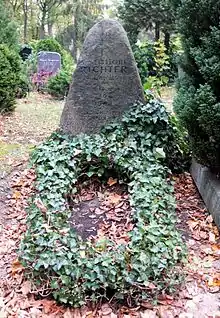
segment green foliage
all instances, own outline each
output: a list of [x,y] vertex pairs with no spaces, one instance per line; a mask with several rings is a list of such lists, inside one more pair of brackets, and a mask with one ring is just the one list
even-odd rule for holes
[[65,51],[64,50],[63,59],[63,69],[68,72],[72,74],[74,70],[75,66],[75,64],[72,56],[69,52]]
[[5,4],[3,0],[0,0],[0,44],[5,44],[9,47],[14,49],[17,48],[18,48],[18,36],[17,27],[15,23],[12,20],[9,15],[8,9],[7,9]]
[[21,72],[21,61],[20,57],[17,53],[19,48],[18,43],[18,36],[17,27],[13,20],[10,18],[9,11],[4,1],[0,0],[0,61],[1,59],[0,68],[0,112],[9,112],[13,110],[15,106],[15,96],[21,97],[25,95],[27,90],[27,79],[24,72]]
[[182,35],[183,46],[185,52],[182,59],[182,68],[184,72],[184,77],[179,84],[179,91],[174,106],[179,117],[189,132],[193,154],[199,162],[218,172],[220,171],[220,136],[219,132],[220,122],[220,93],[219,89],[220,81],[220,54],[218,48],[220,44],[220,34],[219,19],[216,14],[219,7],[219,3],[212,0],[197,0],[193,2],[187,1],[181,2],[176,1],[179,25],[179,30]]
[[154,67],[155,75],[153,76],[149,76],[144,86],[145,89],[154,89],[160,96],[160,88],[163,86],[167,85],[169,81],[168,73],[170,70],[169,62],[169,58],[167,54],[166,53],[166,49],[162,42],[161,41],[157,41],[154,45],[155,53],[154,60],[155,64]]
[[124,0],[119,6],[118,10],[119,12],[119,18],[123,21],[125,29],[128,33],[129,38],[132,44],[136,44],[138,34],[142,30],[152,30],[152,27],[155,26],[155,40],[158,40],[160,38],[158,33],[162,32],[165,36],[173,31],[175,18],[174,12],[171,6],[169,1],[165,0]]
[[172,172],[177,173],[181,173],[185,171],[189,171],[190,166],[192,161],[192,154],[189,145],[189,139],[187,130],[183,127],[178,119],[175,115],[170,115],[170,123],[171,123],[174,134],[174,138],[171,145],[168,145],[166,149],[166,153],[169,153],[166,164],[170,168]]
[[26,62],[21,62],[21,70],[18,83],[17,86],[16,96],[17,98],[21,98],[26,97],[28,93],[31,89],[31,85],[30,78],[28,70],[28,63]]
[[181,39],[179,35],[178,36],[172,37],[172,38],[168,52],[169,60],[170,67],[169,78],[172,82],[175,82],[177,80],[178,72],[178,68],[179,60],[180,60],[183,53],[183,49]]
[[220,145],[219,129],[220,119],[220,105],[210,85],[206,84],[201,86],[197,90],[193,85],[185,87],[183,85],[179,90],[178,95],[175,101],[175,107],[180,119],[184,124],[188,130],[190,137],[190,143],[193,154],[199,162],[210,167],[216,172],[220,171],[219,145]]
[[62,70],[55,76],[50,78],[47,84],[47,91],[53,96],[58,98],[62,98],[66,96],[68,92],[72,77],[72,72]]
[[62,62],[63,60],[64,54],[64,50],[61,45],[60,45],[58,41],[57,41],[53,38],[46,38],[44,39],[32,42],[31,45],[34,49],[35,52],[37,53],[41,51],[47,51],[56,52],[60,54],[61,56]]
[[[169,171],[166,165],[175,149],[175,132],[164,107],[160,102],[152,99],[146,104],[134,105],[119,123],[114,123],[104,128],[100,134],[90,136],[82,135],[71,138],[56,133],[36,149],[32,156],[37,175],[36,192],[32,198],[28,212],[28,229],[23,240],[20,250],[20,257],[29,274],[39,289],[44,288],[51,290],[54,297],[63,303],[79,306],[83,304],[86,299],[96,301],[101,298],[106,297],[109,290],[114,291],[114,297],[120,300],[127,299],[131,302],[136,304],[152,295],[156,296],[161,290],[168,292],[181,282],[181,264],[185,251],[179,234],[175,226],[175,207],[172,183],[168,177]],[[95,175],[102,176],[104,171],[110,167],[116,169],[121,179],[128,182],[130,201],[134,211],[133,216],[134,228],[129,234],[130,240],[127,245],[122,244],[115,246],[110,240],[92,242],[82,240],[70,226],[68,220],[71,214],[66,201],[67,194],[76,192],[77,180],[86,174],[90,176]],[[153,283],[156,287],[152,291],[149,287],[149,283]]]
[[135,58],[141,79],[143,85],[145,89],[154,89],[159,93],[160,88],[168,84],[169,78],[171,75],[170,68],[169,57],[166,53],[166,49],[164,45],[161,41],[156,41],[158,42],[152,43],[146,42],[137,44],[134,53]]
[[46,89],[48,93],[57,98],[61,98],[61,99],[67,96],[72,79],[72,77],[74,70],[73,58],[72,57],[68,52],[65,52],[63,66],[60,72],[55,76],[50,78],[48,81]]
[[5,45],[0,45],[0,62],[1,60],[0,67],[0,113],[4,113],[12,111],[15,107],[15,99],[16,93],[20,79],[21,62],[18,54],[11,49],[10,49]]
[[155,74],[155,51],[154,44],[146,41],[147,42],[138,42],[135,47],[134,52],[134,56],[137,63],[137,65],[142,84],[146,83],[147,80],[149,76],[154,76]]

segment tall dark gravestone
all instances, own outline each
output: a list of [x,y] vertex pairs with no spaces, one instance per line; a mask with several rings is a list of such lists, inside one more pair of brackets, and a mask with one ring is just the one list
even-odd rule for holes
[[133,54],[125,31],[119,22],[109,19],[103,20],[95,25],[89,32],[86,38],[80,55],[66,102],[62,115],[60,125],[61,131],[70,135],[75,135],[81,133],[87,133],[89,134],[98,132],[101,127],[115,118],[120,118],[124,111],[130,106],[139,101],[144,101],[144,97],[141,83]]

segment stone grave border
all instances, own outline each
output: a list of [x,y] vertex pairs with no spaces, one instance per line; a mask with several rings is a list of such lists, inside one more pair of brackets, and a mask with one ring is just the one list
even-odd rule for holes
[[206,167],[198,163],[193,159],[193,160],[190,171],[195,183],[204,202],[208,210],[213,217],[214,221],[220,230],[220,180]]

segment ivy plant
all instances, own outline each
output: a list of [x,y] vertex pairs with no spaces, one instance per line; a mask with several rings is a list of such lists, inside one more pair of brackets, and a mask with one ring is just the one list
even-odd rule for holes
[[[180,235],[176,228],[175,203],[169,165],[172,156],[177,153],[180,159],[181,153],[176,142],[176,132],[164,107],[159,101],[151,99],[145,104],[139,104],[132,106],[119,122],[113,123],[103,128],[99,135],[81,135],[71,138],[56,132],[35,150],[32,156],[32,161],[37,174],[36,189],[29,205],[27,218],[28,226],[20,248],[20,258],[25,268],[27,273],[39,290],[50,291],[59,302],[76,306],[80,306],[87,300],[97,301],[98,299],[112,295],[119,300],[129,300],[129,303],[137,304],[151,295],[155,296],[163,291],[169,292],[179,284],[182,277],[182,263],[185,253],[185,249]],[[87,240],[83,241],[70,225],[68,221],[71,215],[66,196],[77,191],[77,182],[85,173],[89,176],[96,175],[102,177],[108,168],[114,168],[122,180],[127,181],[130,203],[133,209],[132,219],[134,224],[133,230],[129,232],[129,243],[116,246],[108,239],[103,240],[98,239],[94,242]]]

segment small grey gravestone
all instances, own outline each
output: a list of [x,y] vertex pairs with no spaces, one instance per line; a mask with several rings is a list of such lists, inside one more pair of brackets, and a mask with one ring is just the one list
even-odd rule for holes
[[39,74],[43,73],[47,73],[49,77],[50,76],[53,76],[57,74],[61,68],[61,57],[59,53],[55,52],[42,51],[38,53],[38,56],[37,61],[38,59],[37,68],[37,73]]
[[105,124],[116,118],[120,117],[128,107],[139,101],[144,102],[144,96],[142,87],[135,60],[125,31],[118,21],[110,19],[106,19],[96,24],[89,32],[85,40],[73,77],[73,79],[61,118],[60,127],[62,132],[71,135],[76,135],[80,133],[96,133]]

